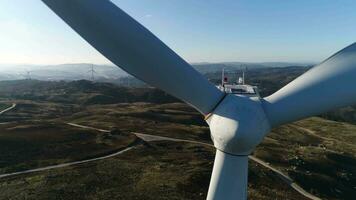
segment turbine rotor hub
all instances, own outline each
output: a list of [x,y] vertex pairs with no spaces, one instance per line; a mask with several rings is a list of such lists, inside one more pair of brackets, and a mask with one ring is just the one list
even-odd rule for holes
[[270,131],[271,127],[261,103],[259,97],[253,97],[239,96],[228,94],[215,109],[207,120],[210,127],[212,139],[216,148],[224,152],[236,155],[249,155],[253,150],[263,139],[266,134]]

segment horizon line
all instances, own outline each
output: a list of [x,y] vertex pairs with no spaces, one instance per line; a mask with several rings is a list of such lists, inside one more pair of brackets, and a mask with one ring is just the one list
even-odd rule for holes
[[[214,64],[230,64],[237,63],[254,64],[273,63],[284,63],[308,65],[314,65],[318,63],[319,62],[311,61],[258,61],[254,62],[248,61],[224,61],[210,62],[203,61],[199,62],[187,62],[191,65],[195,65]],[[77,65],[81,64],[92,65],[103,65],[116,66],[115,64],[111,63],[100,63],[80,62],[65,62],[63,63],[55,63],[49,64],[37,63],[39,64],[33,63],[0,63],[0,67],[1,65],[18,66],[22,65],[29,66],[47,66],[66,65],[73,65],[77,64]]]

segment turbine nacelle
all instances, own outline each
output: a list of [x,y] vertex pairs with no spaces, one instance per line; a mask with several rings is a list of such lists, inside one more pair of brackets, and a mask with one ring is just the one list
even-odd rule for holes
[[206,120],[210,127],[212,139],[215,147],[221,151],[235,155],[249,155],[253,150],[263,139],[266,134],[270,131],[271,127],[261,103],[260,98],[256,97],[251,97],[228,94],[208,117]]

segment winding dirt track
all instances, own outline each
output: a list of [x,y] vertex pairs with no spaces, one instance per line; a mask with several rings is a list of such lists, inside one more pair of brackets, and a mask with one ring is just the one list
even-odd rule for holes
[[9,107],[1,111],[0,110],[0,115],[1,115],[15,108],[17,105],[16,103],[13,103],[12,106]]
[[19,175],[27,174],[31,173],[44,171],[53,169],[67,167],[75,165],[97,161],[109,158],[114,157],[121,154],[134,148],[134,146],[131,146],[115,153],[108,155],[91,159],[79,161],[77,161],[66,163],[55,165],[44,167],[33,169],[16,172],[11,173],[3,174],[0,175],[0,179],[2,178],[14,176]]

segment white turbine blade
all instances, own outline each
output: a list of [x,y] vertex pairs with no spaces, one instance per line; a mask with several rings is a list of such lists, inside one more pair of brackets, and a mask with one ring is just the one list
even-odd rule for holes
[[270,122],[273,127],[304,118],[316,115],[341,107],[349,105],[356,104],[356,42],[335,54],[317,66],[314,67],[310,70],[275,93],[270,96],[265,98],[264,105],[265,110]]
[[146,82],[151,85],[159,88],[190,104],[202,113],[207,115],[223,97],[223,93],[213,85],[168,47],[144,27],[108,0],[44,0],[42,1],[89,43],[112,62],[132,75]]
[[248,156],[236,156],[229,154],[223,152],[217,149],[216,153],[213,170],[210,182],[207,200],[243,200],[247,199],[248,160]]

